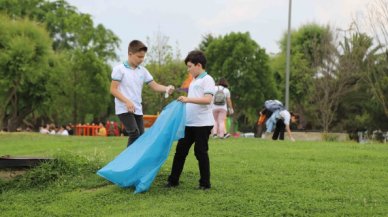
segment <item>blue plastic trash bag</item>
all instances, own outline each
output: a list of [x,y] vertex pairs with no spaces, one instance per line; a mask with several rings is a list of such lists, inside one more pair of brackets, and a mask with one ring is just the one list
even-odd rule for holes
[[165,107],[151,128],[150,128],[131,145],[121,153],[111,162],[97,172],[97,174],[118,185],[121,187],[135,187],[135,193],[140,193],[148,190],[161,167],[168,157],[173,141],[184,137],[185,119],[185,105],[182,103],[177,101],[173,101]]

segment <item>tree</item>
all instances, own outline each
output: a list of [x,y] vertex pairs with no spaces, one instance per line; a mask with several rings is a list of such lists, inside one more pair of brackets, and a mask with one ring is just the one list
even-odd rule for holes
[[2,130],[5,121],[6,126],[9,131],[15,131],[23,119],[40,107],[49,93],[45,92],[47,82],[50,76],[50,58],[52,58],[53,52],[51,48],[51,41],[48,32],[41,26],[33,22],[26,20],[12,20],[3,14],[0,18],[0,49],[0,90],[0,98],[2,102],[0,106],[0,126]]
[[[314,78],[323,61],[329,54],[332,49],[332,45],[331,43],[333,39],[329,27],[322,26],[312,23],[303,26],[296,30],[292,31],[291,36],[291,58],[290,81],[290,85],[289,89],[290,95],[290,110],[295,111],[300,115],[300,121],[302,126],[312,125],[312,127],[315,127],[315,122],[308,121],[314,118],[314,113],[309,100],[309,96],[312,92]],[[278,87],[284,94],[285,72],[285,60],[286,52],[287,34],[285,33],[280,41],[281,52],[271,59],[271,68],[276,72],[276,76],[278,79]]]
[[[174,57],[172,47],[169,43],[169,37],[165,36],[160,30],[152,38],[148,38],[147,42],[149,47],[145,63],[146,67],[150,71],[154,78],[157,82],[165,85],[170,84],[179,87],[183,81],[186,74],[186,68],[183,61],[180,58],[178,51]],[[172,96],[166,99],[164,98],[164,94],[156,93],[149,88],[145,88],[143,96],[143,112],[146,114],[156,114],[161,111],[164,106],[175,96],[182,93],[176,93]]]
[[[57,63],[56,67],[65,67],[64,70],[56,70],[55,75],[59,78],[65,78],[61,81],[54,79],[50,81],[58,85],[50,89],[53,90],[47,99],[52,101],[44,103],[49,107],[48,111],[35,116],[44,116],[44,119],[58,118],[64,121],[83,122],[87,115],[92,115],[96,118],[101,118],[101,115],[106,115],[110,102],[108,87],[109,75],[111,70],[108,62],[117,58],[115,50],[118,46],[119,40],[112,32],[101,25],[94,26],[91,16],[87,14],[79,13],[76,8],[70,5],[66,1],[60,0],[55,1],[37,0],[27,1],[22,4],[14,0],[2,0],[0,3],[0,10],[5,12],[14,19],[18,19],[18,17],[25,17],[29,19],[44,23],[53,41],[52,46],[58,57],[65,58],[64,63]],[[67,117],[69,110],[72,115]],[[68,112],[61,112],[64,110]]]
[[[375,65],[378,61],[377,57],[379,56],[377,53],[380,48],[380,46],[373,47],[373,43],[371,38],[365,34],[355,32],[349,36],[345,35],[339,43],[338,48],[334,49],[330,55],[323,59],[324,60],[319,68],[317,76],[314,80],[314,91],[311,99],[318,112],[315,113],[321,124],[325,132],[328,132],[329,128],[335,120],[338,109],[343,102],[350,102],[345,100],[350,96],[356,97],[355,93],[366,90],[363,87],[363,78],[369,73],[371,65]],[[343,122],[349,115],[351,120],[358,114],[346,112],[343,116],[340,116]],[[363,107],[367,106],[367,103],[363,103]],[[361,96],[366,95],[361,93],[357,94]]]
[[49,114],[53,116],[51,118],[60,123],[64,123],[71,121],[74,123],[80,122],[84,123],[91,120],[85,120],[89,115],[95,119],[106,116],[107,116],[107,106],[111,101],[109,90],[109,77],[110,67],[108,66],[91,51],[82,52],[81,50],[76,50],[69,53],[62,52],[66,59],[61,63],[65,71],[60,70],[50,81],[48,85],[48,90],[55,98],[50,99]]
[[259,46],[256,42],[251,39],[249,33],[233,33],[218,37],[206,36],[200,44],[201,48],[204,49],[208,61],[206,69],[214,78],[216,81],[223,77],[227,79],[230,84],[230,88],[232,95],[232,100],[234,103],[235,113],[233,117],[235,122],[240,119],[240,126],[247,125],[251,126],[257,119],[257,110],[261,109],[266,99],[271,98],[276,98],[278,94],[276,90],[272,73],[269,67],[269,58],[264,49]]
[[377,64],[372,63],[371,70],[366,74],[365,79],[370,86],[374,97],[383,109],[386,118],[388,118],[388,75],[387,71],[388,67],[388,26],[388,0],[375,0],[370,6],[367,10],[368,17],[367,18],[366,25],[372,30],[374,37],[378,43],[378,45],[382,47],[383,51],[379,59]]

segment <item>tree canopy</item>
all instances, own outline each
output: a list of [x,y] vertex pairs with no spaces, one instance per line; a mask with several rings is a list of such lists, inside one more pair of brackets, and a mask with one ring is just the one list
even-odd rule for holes
[[[1,0],[0,5],[0,10],[11,18],[3,21],[11,24],[10,19],[16,22],[25,19],[40,23],[45,27],[48,34],[49,49],[55,53],[55,58],[52,58],[51,71],[47,70],[44,64],[29,64],[22,69],[27,70],[34,70],[52,74],[52,76],[45,76],[46,81],[40,90],[35,90],[36,94],[42,94],[42,100],[35,102],[41,105],[46,105],[47,109],[33,109],[35,115],[29,116],[35,123],[39,119],[49,121],[56,121],[58,125],[67,122],[85,122],[87,117],[91,116],[96,120],[108,115],[109,104],[111,104],[111,97],[108,90],[111,68],[108,62],[117,58],[116,51],[119,41],[118,37],[111,31],[100,24],[95,27],[90,15],[78,12],[76,8],[61,0],[54,1],[38,0],[27,1],[22,4],[18,1],[12,0]],[[20,72],[20,68],[11,70],[7,68],[3,71],[10,79]],[[7,115],[3,117],[2,122],[8,122]],[[18,120],[15,125],[20,124],[22,120]],[[32,90],[23,89],[26,93]],[[3,31],[11,31],[8,27]],[[24,44],[29,42],[26,40],[22,40]],[[42,42],[46,41],[42,36]]]

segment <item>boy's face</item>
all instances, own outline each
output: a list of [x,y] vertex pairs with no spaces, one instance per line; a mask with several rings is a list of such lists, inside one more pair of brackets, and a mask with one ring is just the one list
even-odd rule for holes
[[298,123],[298,118],[296,116],[292,115],[291,118],[291,123]]
[[138,51],[140,52],[132,53],[130,52],[128,55],[128,61],[130,65],[131,63],[131,65],[136,67],[141,64],[144,60],[146,52],[144,51]]
[[194,77],[196,77],[203,71],[202,68],[201,64],[197,63],[199,64],[194,64],[189,61],[188,63],[187,61],[187,69],[190,74]]

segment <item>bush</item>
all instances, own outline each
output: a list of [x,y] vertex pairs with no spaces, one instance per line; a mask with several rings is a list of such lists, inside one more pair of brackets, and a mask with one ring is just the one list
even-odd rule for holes
[[324,133],[323,135],[322,133],[322,137],[323,141],[334,142],[339,140],[339,136],[335,134],[328,133]]
[[73,188],[83,186],[92,181],[95,181],[97,176],[93,176],[101,166],[101,163],[95,159],[90,159],[81,156],[68,153],[61,153],[63,154],[56,155],[53,160],[44,162],[38,166],[28,170],[25,174],[18,176],[13,180],[0,183],[0,188],[2,192],[8,189],[18,189],[20,190],[28,188],[45,188],[49,186],[65,186],[70,189]]

